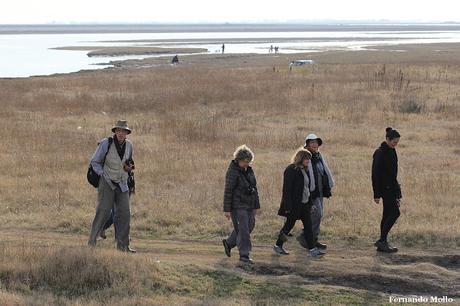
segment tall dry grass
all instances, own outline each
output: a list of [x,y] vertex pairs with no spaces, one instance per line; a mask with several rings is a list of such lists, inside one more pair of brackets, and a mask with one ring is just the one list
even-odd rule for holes
[[333,198],[327,201],[322,231],[325,240],[369,241],[377,237],[381,207],[373,204],[370,180],[371,155],[382,140],[386,126],[394,126],[403,135],[399,149],[400,163],[400,180],[403,186],[402,216],[392,233],[392,238],[404,244],[459,246],[460,184],[459,165],[460,71],[456,65],[426,65],[408,64],[374,65],[324,64],[295,69],[291,74],[286,68],[274,73],[270,67],[221,68],[194,67],[160,68],[152,70],[97,72],[19,80],[0,80],[0,119],[3,124],[0,175],[1,227],[37,229],[87,233],[94,211],[96,195],[85,179],[86,166],[98,140],[108,135],[114,121],[119,118],[126,118],[133,127],[132,140],[135,146],[137,193],[132,202],[132,237],[146,236],[168,238],[216,239],[226,234],[231,227],[222,216],[222,207],[224,176],[234,148],[244,142],[254,150],[256,157],[254,167],[258,180],[262,207],[254,235],[256,240],[265,243],[273,239],[283,220],[276,216],[281,194],[282,173],[291,155],[309,132],[316,132],[326,141],[322,150],[335,174],[337,183]]
[[191,265],[176,265],[165,263],[155,260],[150,256],[137,256],[131,257],[127,260],[126,255],[113,250],[100,250],[78,247],[33,246],[25,241],[23,246],[13,243],[3,243],[0,252],[0,304],[5,305],[141,305],[182,305],[186,302],[191,303],[196,303],[208,295],[218,294],[219,288],[215,288],[215,280],[207,275],[213,273],[206,269]]

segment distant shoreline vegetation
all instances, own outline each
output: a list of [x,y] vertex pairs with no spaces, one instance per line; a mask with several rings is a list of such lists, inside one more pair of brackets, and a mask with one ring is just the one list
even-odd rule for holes
[[67,46],[69,47],[64,47],[50,48],[56,50],[79,51],[89,51],[87,54],[88,57],[113,57],[131,55],[143,55],[176,54],[183,54],[204,53],[209,50],[205,48],[172,48],[150,47],[130,47],[132,46],[124,47],[108,47],[86,46]]

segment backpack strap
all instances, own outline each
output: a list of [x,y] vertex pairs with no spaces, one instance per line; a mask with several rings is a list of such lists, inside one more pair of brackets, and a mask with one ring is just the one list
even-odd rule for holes
[[104,158],[102,164],[103,166],[105,163],[105,161],[108,153],[110,149],[110,147],[113,142],[113,137],[108,137],[108,147],[106,153],[105,152]]

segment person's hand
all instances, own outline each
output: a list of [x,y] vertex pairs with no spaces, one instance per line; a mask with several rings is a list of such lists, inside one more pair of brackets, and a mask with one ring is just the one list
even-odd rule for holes
[[129,166],[125,164],[124,165],[124,171],[126,172],[130,172],[134,171],[134,167],[133,165]]
[[290,210],[286,210],[285,212],[286,214],[290,214],[291,211]]
[[397,199],[396,202],[398,207],[400,207],[401,203],[401,199]]
[[228,220],[232,219],[231,218],[231,212],[224,212],[224,215],[227,219]]
[[374,201],[377,205],[378,204],[380,203],[380,198],[375,198]]

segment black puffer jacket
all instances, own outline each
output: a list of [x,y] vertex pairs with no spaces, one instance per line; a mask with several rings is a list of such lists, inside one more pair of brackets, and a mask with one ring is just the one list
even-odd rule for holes
[[[260,207],[256,178],[252,167],[249,167],[245,170],[238,166],[237,162],[232,161],[229,166],[226,175],[224,197],[224,212],[230,212],[234,209],[259,209]],[[249,191],[252,187],[253,192]]]
[[375,152],[373,156],[372,173],[372,184],[375,199],[383,197],[387,195],[395,196],[399,200],[402,196],[400,185],[397,179],[398,171],[398,157],[395,149],[390,148],[386,142],[383,142],[379,148]]

